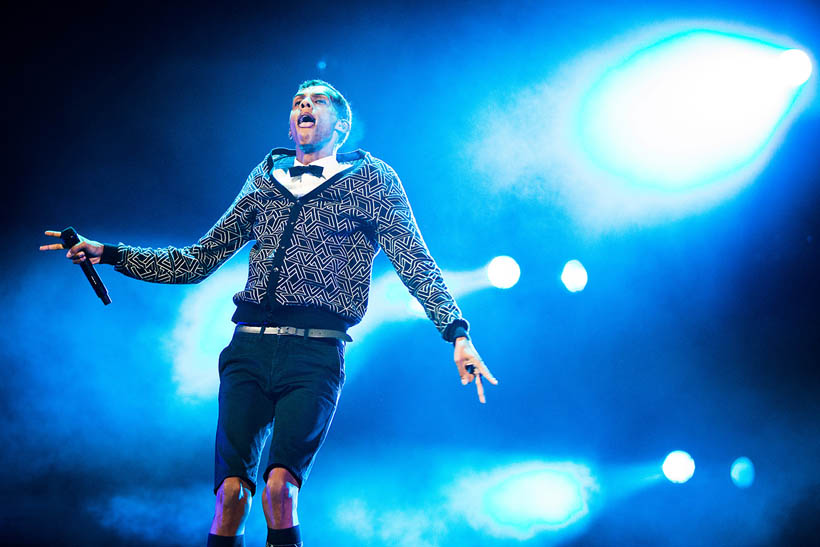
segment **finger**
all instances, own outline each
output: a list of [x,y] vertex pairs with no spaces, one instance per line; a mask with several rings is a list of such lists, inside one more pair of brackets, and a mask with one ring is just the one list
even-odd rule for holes
[[481,374],[475,376],[476,386],[479,400],[482,404],[486,403],[483,385],[481,379]]
[[50,230],[46,230],[45,233],[45,235],[55,237],[61,237],[62,232]]
[[61,250],[65,248],[60,244],[46,244],[48,245],[43,245],[39,247],[39,250]]
[[498,384],[498,381],[492,374],[485,364],[482,363],[481,368],[481,373],[491,384],[496,385]]
[[70,257],[74,256],[85,253],[83,252],[88,250],[88,245],[86,241],[82,241],[69,249],[67,256]]

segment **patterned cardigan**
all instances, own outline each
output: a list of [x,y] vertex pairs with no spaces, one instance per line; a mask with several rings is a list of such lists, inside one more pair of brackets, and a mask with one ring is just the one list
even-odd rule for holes
[[427,249],[398,176],[390,166],[362,150],[337,155],[338,161],[353,164],[304,196],[296,198],[272,177],[272,170],[292,165],[295,151],[275,148],[250,174],[236,199],[214,226],[194,245],[153,249],[125,245],[105,246],[101,262],[115,265],[116,270],[130,277],[157,283],[196,283],[206,278],[246,243],[255,241],[250,253],[248,280],[245,289],[233,296],[238,308],[233,321],[267,323],[283,310],[295,308],[313,310],[340,318],[344,327],[359,323],[366,312],[374,256],[383,248],[401,279],[447,341],[466,334],[468,326],[445,284],[440,271]]

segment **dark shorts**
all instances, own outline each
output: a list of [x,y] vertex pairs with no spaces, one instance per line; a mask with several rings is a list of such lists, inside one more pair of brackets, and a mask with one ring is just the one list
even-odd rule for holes
[[290,471],[300,485],[306,480],[318,451],[327,435],[344,381],[344,342],[334,339],[313,339],[300,337],[235,332],[231,343],[222,351],[219,361],[219,413],[216,437],[215,492],[227,477],[239,477],[249,484],[254,495],[261,452],[269,434],[273,431],[269,458],[264,477],[276,466]]

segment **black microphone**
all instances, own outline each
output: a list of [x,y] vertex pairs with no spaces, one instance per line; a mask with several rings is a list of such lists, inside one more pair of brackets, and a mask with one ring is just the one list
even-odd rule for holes
[[[94,268],[94,267],[86,254],[86,260],[79,262],[83,272],[97,295],[102,301],[104,305],[109,305],[111,301],[106,288]],[[63,243],[63,247],[68,249],[80,243],[79,237],[76,231],[73,227],[68,227],[62,231],[60,236]]]

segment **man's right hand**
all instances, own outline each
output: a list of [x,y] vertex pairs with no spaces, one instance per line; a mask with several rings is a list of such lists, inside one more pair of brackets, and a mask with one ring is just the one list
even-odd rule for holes
[[[86,239],[79,235],[80,243],[70,248],[65,256],[76,264],[79,264],[84,261],[89,259],[92,264],[98,264],[102,255],[103,249],[103,245],[98,242]],[[55,243],[39,246],[40,251],[60,250],[64,250],[63,243]],[[52,237],[60,238],[62,232],[56,231],[45,231],[45,235]]]

